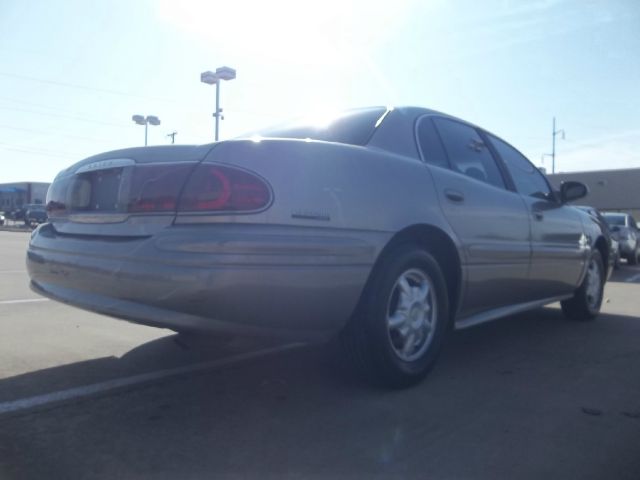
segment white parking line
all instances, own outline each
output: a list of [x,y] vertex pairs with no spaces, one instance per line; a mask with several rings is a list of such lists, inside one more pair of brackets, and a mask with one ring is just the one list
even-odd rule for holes
[[631,283],[634,282],[640,281],[640,274],[637,274],[633,276],[626,279],[625,282]]
[[282,346],[235,355],[225,358],[188,366],[168,369],[116,379],[36,396],[0,403],[0,414],[4,414],[32,408],[58,402],[87,397],[112,390],[185,374],[217,368],[264,356],[282,352],[303,346],[303,343],[293,343]]
[[33,298],[31,299],[24,299],[4,300],[0,301],[0,305],[5,304],[15,304],[26,303],[41,302],[45,302],[50,300],[46,298]]
[[23,273],[27,273],[27,271],[23,269],[21,270],[0,270],[0,274],[8,274]]

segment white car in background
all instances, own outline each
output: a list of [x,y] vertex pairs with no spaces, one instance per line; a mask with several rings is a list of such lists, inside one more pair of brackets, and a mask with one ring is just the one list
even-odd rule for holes
[[619,243],[620,253],[621,257],[626,258],[630,265],[636,265],[640,260],[640,233],[637,222],[630,214],[614,212],[603,212],[602,214],[608,224],[613,236]]

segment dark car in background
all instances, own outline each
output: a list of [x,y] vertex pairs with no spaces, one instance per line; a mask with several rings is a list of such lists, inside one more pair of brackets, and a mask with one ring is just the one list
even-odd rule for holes
[[575,207],[586,212],[593,217],[596,222],[601,226],[602,230],[608,234],[608,239],[610,254],[609,259],[609,263],[612,268],[619,268],[620,262],[620,246],[615,234],[611,231],[606,220],[600,211],[594,207],[588,206],[577,206]]
[[602,214],[608,225],[614,238],[619,242],[620,248],[620,253],[621,257],[626,258],[630,265],[637,265],[640,260],[640,233],[636,221],[632,215],[626,213],[614,212],[603,212]]
[[48,217],[45,205],[39,204],[29,204],[23,207],[24,213],[24,217],[23,215],[25,225],[30,226],[38,225],[46,222]]
[[5,217],[10,220],[14,222],[26,222],[27,218],[27,212],[32,211],[34,212],[32,218],[36,219],[40,219],[44,218],[44,221],[39,221],[33,222],[37,224],[46,222],[46,206],[40,203],[34,203],[32,204],[24,204],[16,208],[5,213]]
[[24,220],[24,211],[22,208],[18,208],[5,212],[5,218],[12,221],[20,221]]

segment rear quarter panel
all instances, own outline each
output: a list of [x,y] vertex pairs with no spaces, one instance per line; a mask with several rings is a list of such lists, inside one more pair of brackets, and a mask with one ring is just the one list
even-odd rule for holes
[[440,228],[453,236],[443,219],[429,168],[418,160],[389,153],[380,149],[302,140],[262,140],[257,142],[240,140],[222,143],[210,152],[204,161],[236,165],[261,175],[273,188],[274,197],[272,206],[263,212],[244,215],[205,215],[179,214],[175,223],[221,222],[244,223],[261,223],[381,232],[392,234],[412,225],[426,223]]
[[[314,141],[273,139],[256,142],[244,140],[222,142],[210,151],[204,161],[236,166],[258,174],[268,182],[274,193],[270,208],[255,213],[227,215],[195,214],[177,214],[175,225],[200,224],[217,225],[226,231],[233,225],[235,236],[226,240],[219,236],[203,242],[223,244],[225,252],[240,248],[252,257],[268,258],[274,248],[279,251],[270,267],[286,274],[292,269],[306,269],[309,280],[328,282],[327,287],[333,288],[340,283],[339,275],[332,278],[320,277],[329,267],[337,272],[351,272],[341,288],[345,298],[331,302],[341,312],[332,314],[333,331],[345,324],[353,311],[374,265],[384,248],[397,232],[414,225],[426,224],[439,228],[455,240],[455,236],[444,221],[430,170],[422,161],[377,149]],[[301,300],[310,294],[327,290],[300,278],[296,290]],[[318,306],[313,313],[306,308],[304,316],[308,324],[328,323],[324,310]],[[323,318],[311,319],[316,312]],[[305,256],[305,267],[300,263]]]

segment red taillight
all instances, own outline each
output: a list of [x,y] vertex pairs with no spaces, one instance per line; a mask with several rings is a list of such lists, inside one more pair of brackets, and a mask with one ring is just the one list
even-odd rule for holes
[[238,169],[217,165],[205,164],[198,165],[184,188],[178,208],[180,212],[225,211],[236,212],[260,210],[268,205],[271,199],[269,187],[262,179],[255,175]]
[[46,201],[46,208],[48,217],[53,218],[60,216],[64,216],[67,212],[66,198],[69,185],[72,180],[68,177],[64,177],[62,178],[58,178],[52,183],[47,192]]
[[134,168],[130,180],[130,187],[127,205],[127,211],[133,213],[171,212],[176,210],[177,201],[180,189],[193,168],[193,164],[186,163],[184,164],[152,165],[139,165]]

